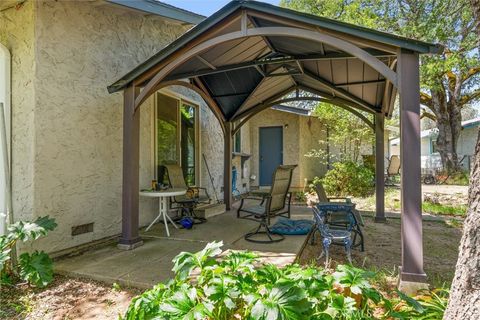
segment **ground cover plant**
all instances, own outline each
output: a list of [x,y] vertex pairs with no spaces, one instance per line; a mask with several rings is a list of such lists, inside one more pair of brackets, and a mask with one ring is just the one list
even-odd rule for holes
[[367,166],[351,161],[345,161],[341,162],[335,162],[330,170],[326,173],[324,178],[315,177],[311,185],[312,189],[317,183],[322,183],[326,193],[332,196],[341,197],[351,196],[356,197],[365,197],[371,195],[374,190],[374,186],[373,182],[374,178],[374,174]]
[[34,286],[43,287],[49,284],[53,279],[53,265],[49,255],[42,251],[27,252],[23,253],[19,256],[18,263],[12,259],[12,251],[15,247],[17,242],[22,241],[22,242],[33,241],[45,235],[50,231],[56,228],[55,220],[47,216],[39,218],[33,222],[23,221],[19,221],[8,226],[8,234],[0,236],[0,283],[3,285],[10,285],[17,279],[23,280]]
[[446,305],[447,293],[443,291],[429,292],[414,299],[399,292],[393,297],[386,297],[372,285],[373,273],[348,265],[339,265],[333,272],[313,266],[290,265],[282,268],[269,264],[260,264],[253,253],[246,251],[231,251],[222,253],[220,241],[208,244],[202,251],[195,253],[182,252],[173,260],[175,277],[166,284],[161,283],[133,299],[123,319],[251,319],[441,319]]

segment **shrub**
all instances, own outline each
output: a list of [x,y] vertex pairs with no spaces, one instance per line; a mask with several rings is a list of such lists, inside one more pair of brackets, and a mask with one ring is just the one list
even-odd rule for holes
[[20,255],[18,267],[13,265],[11,259],[11,253],[13,249],[18,241],[26,242],[35,240],[45,235],[57,226],[55,220],[47,216],[38,218],[35,222],[30,222],[20,221],[8,226],[8,234],[0,236],[0,279],[1,283],[6,283],[11,282],[12,276],[16,276],[29,283],[38,287],[43,287],[49,284],[53,278],[53,270],[52,261],[48,255],[42,251],[36,251],[32,253],[24,253]]
[[333,168],[327,172],[325,176],[321,181],[327,194],[339,197],[351,196],[356,197],[365,197],[373,193],[374,187],[373,180],[374,182],[374,174],[371,170],[364,166],[351,161],[347,161],[343,162],[337,162],[333,164]]
[[217,259],[221,252],[222,243],[214,242],[207,245],[202,251],[195,253],[183,252],[173,259],[175,277],[166,284],[161,283],[133,299],[123,319],[127,320],[142,319],[264,319],[372,319],[377,318],[400,319],[434,319],[429,313],[442,314],[447,303],[443,295],[425,296],[423,301],[404,296],[394,300],[387,299],[373,287],[370,281],[374,274],[351,266],[339,265],[334,273],[329,273],[316,267],[302,267],[298,265],[291,265],[281,268],[271,264],[261,265],[253,253],[246,251],[232,251]]

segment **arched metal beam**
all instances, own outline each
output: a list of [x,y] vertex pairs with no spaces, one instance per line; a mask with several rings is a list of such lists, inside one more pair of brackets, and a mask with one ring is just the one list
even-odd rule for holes
[[331,104],[344,109],[350,112],[359,118],[369,126],[373,131],[375,128],[374,123],[371,121],[361,113],[353,108],[344,104],[338,103],[327,98],[313,97],[297,97],[295,98],[290,98],[279,100],[278,99],[277,104],[288,103],[286,102],[305,101],[312,101],[323,102]]
[[215,116],[219,122],[221,128],[224,135],[226,134],[225,123],[226,119],[218,106],[212,98],[197,86],[187,82],[175,80],[173,81],[169,81],[163,82],[154,88],[154,92],[155,92],[165,87],[172,86],[181,86],[190,89],[194,91],[201,96],[212,111]]
[[232,136],[236,134],[241,127],[253,117],[262,111],[273,106],[284,103],[288,102],[301,101],[315,101],[328,103],[344,109],[345,110],[350,112],[359,118],[367,125],[373,130],[375,131],[375,127],[374,123],[358,111],[351,107],[344,104],[342,104],[337,101],[333,101],[326,98],[314,97],[296,97],[292,98],[289,98],[277,100],[270,102],[266,104],[260,104],[256,106],[256,112],[251,112],[243,119],[240,122],[232,131]]
[[251,28],[222,35],[208,40],[187,51],[169,63],[162,69],[148,82],[135,101],[135,110],[154,92],[154,88],[172,71],[178,66],[195,56],[217,45],[230,41],[241,38],[259,36],[281,36],[306,39],[326,44],[353,55],[370,66],[381,74],[396,86],[397,84],[397,74],[381,61],[362,49],[344,40],[322,33],[314,31],[297,28],[287,27],[265,27],[263,28]]

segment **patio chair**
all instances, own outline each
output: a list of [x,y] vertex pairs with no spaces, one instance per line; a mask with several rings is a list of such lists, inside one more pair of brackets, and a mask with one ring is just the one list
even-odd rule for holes
[[313,227],[311,236],[313,240],[312,245],[314,242],[315,233],[319,231],[322,242],[322,252],[317,259],[323,258],[324,254],[326,258],[325,265],[327,268],[329,261],[329,248],[331,244],[343,245],[345,249],[348,261],[352,264],[351,257],[351,250],[352,246],[351,233],[346,230],[330,229],[329,225],[326,223],[328,212],[343,210],[351,212],[352,204],[341,204],[339,205],[331,203],[320,203],[312,208],[314,217],[315,224]]
[[193,209],[200,204],[209,204],[211,200],[206,189],[206,188],[197,187],[193,186],[187,186],[184,177],[182,169],[179,165],[175,164],[171,164],[167,165],[163,165],[166,174],[167,174],[170,187],[175,188],[180,188],[188,190],[185,195],[172,197],[172,200],[170,204],[172,209],[182,209],[182,214],[186,212],[186,214],[202,221],[202,222],[206,220],[201,219],[194,216]]
[[[272,234],[269,228],[271,218],[280,215],[290,218],[291,196],[289,189],[291,184],[293,171],[297,165],[279,165],[276,169],[273,175],[273,180],[270,192],[261,198],[255,197],[250,197],[242,198],[240,206],[237,212],[237,218],[247,219],[259,222],[259,226],[255,231],[248,233],[244,236],[245,240],[260,243],[270,243],[284,240],[284,236],[279,234]],[[245,206],[245,200],[249,200],[262,201],[254,205]],[[267,236],[267,240],[254,239],[258,234],[263,234]]]
[[398,155],[392,155],[389,160],[389,162],[387,170],[385,177],[385,182],[391,185],[393,185],[393,177],[400,175],[400,170],[401,166],[400,159]]
[[[353,240],[352,247],[356,247],[360,246],[363,253],[364,249],[364,236],[361,227],[365,226],[363,218],[360,212],[356,208],[354,203],[352,211],[354,220],[354,224],[350,226],[351,221],[349,212],[338,210],[333,211],[327,215],[327,223],[335,228],[342,228],[353,232],[354,236]],[[316,191],[319,203],[331,203],[332,205],[337,204],[341,206],[344,203],[351,203],[350,199],[346,197],[328,197],[324,189],[322,184],[318,183],[320,184],[315,185],[315,191]],[[357,244],[357,235],[361,239]]]

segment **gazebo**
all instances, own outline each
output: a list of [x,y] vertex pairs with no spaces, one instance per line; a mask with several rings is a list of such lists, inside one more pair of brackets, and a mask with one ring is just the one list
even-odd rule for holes
[[123,138],[123,176],[122,233],[119,245],[129,250],[141,244],[139,233],[139,155],[140,107],[149,96],[163,87],[178,85],[194,90],[203,98],[220,123],[224,137],[224,200],[228,211],[232,206],[232,137],[252,116],[269,107],[289,101],[309,100],[326,102],[348,110],[364,118],[358,109],[374,115],[374,123],[369,123],[375,129],[376,181],[376,223],[385,221],[384,196],[384,118],[391,117],[397,93],[400,99],[401,172],[401,218],[402,250],[400,280],[406,285],[425,282],[426,277],[423,266],[420,167],[420,109],[419,54],[437,54],[443,52],[441,46],[410,39],[325,18],[286,9],[255,1],[231,1],[230,3],[107,88],[110,93],[124,91]]

